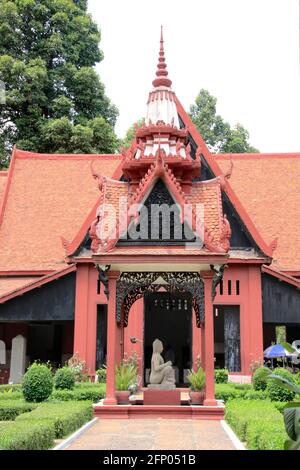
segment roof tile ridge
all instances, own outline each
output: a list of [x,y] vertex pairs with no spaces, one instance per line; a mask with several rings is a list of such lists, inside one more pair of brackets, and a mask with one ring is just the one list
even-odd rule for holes
[[271,159],[288,158],[300,158],[300,152],[282,152],[284,153],[276,152],[268,152],[264,153],[212,153],[211,156],[217,160],[226,160],[230,158],[243,160],[268,159],[273,160]]
[[113,160],[121,157],[122,155],[121,153],[109,154],[98,154],[94,153],[90,154],[86,154],[80,153],[81,154],[71,153],[44,153],[34,152],[18,149],[15,145],[16,159],[38,159],[45,160],[49,159],[56,160],[60,160],[65,159],[74,160],[101,160],[102,157]]

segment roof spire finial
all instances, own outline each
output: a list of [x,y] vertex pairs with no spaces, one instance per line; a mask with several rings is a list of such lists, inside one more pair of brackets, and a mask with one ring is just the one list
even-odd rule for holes
[[164,46],[163,33],[163,26],[161,26],[160,48],[159,52],[159,56],[157,68],[156,75],[157,78],[154,79],[152,83],[154,87],[164,86],[167,87],[171,87],[172,83],[172,81],[168,78],[167,77],[168,75],[167,66],[165,62]]

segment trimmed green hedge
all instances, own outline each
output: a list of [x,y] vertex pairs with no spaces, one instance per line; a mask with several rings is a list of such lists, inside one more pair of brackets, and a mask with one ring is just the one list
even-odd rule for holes
[[1,393],[1,392],[5,392],[9,391],[16,392],[21,392],[22,390],[22,385],[20,384],[3,384],[5,385],[0,385],[0,395]]
[[216,399],[223,400],[226,402],[230,399],[238,398],[242,397],[245,393],[245,391],[235,389],[233,384],[215,384],[215,393]]
[[29,412],[36,408],[37,405],[31,403],[27,403],[23,401],[14,400],[14,399],[12,400],[1,400],[0,403],[0,421],[11,421],[15,420],[15,418],[21,414]]
[[52,394],[52,400],[69,401],[71,400],[74,401],[90,400],[94,403],[98,402],[105,397],[105,384],[94,384],[90,383],[88,384],[77,384],[73,390],[54,390]]
[[55,434],[53,424],[49,422],[19,422],[15,421],[11,422],[0,423],[0,450],[44,450],[49,449],[54,446]]
[[216,398],[225,402],[232,399],[236,399],[243,398],[246,400],[264,400],[268,398],[267,392],[263,391],[255,391],[250,384],[235,384],[230,383],[226,384],[215,384],[215,392]]
[[226,404],[226,411],[225,418],[240,439],[247,442],[247,448],[251,450],[279,450],[284,448],[284,443],[287,438],[282,416],[273,403],[267,400],[262,401],[252,400],[237,399],[231,400]]
[[62,438],[75,431],[92,418],[93,412],[91,402],[69,402],[67,403],[55,402],[44,403],[40,404],[26,404],[27,406],[31,405],[35,407],[34,410],[23,414],[16,417],[15,421],[0,422],[0,450],[40,450],[49,449],[54,446],[54,439]]
[[29,413],[19,416],[16,420],[16,422],[25,422],[29,423],[38,422],[52,423],[55,434],[55,438],[61,438],[73,432],[82,426],[83,424],[92,419],[93,413],[91,402],[73,402],[63,403],[57,402],[59,403],[43,403],[34,410]]
[[23,394],[21,391],[17,391],[13,392],[11,390],[7,390],[7,391],[0,393],[0,402],[10,400],[8,401],[15,400],[22,400],[23,398]]

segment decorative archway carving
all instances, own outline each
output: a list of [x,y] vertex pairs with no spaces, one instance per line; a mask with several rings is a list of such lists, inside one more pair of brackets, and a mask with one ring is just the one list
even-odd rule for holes
[[[196,324],[198,328],[204,320],[204,283],[199,273],[195,272],[123,272],[117,282],[116,317],[117,322],[120,323],[123,309],[123,315],[124,326],[127,327],[129,312],[131,307],[135,301],[144,296],[145,292],[156,292],[162,287],[169,292],[189,292],[192,296],[192,303],[196,316]],[[164,280],[164,284],[154,283],[160,278]]]

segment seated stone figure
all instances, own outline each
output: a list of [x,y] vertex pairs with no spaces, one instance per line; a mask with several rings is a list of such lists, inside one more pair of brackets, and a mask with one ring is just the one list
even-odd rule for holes
[[158,389],[165,390],[175,389],[175,378],[171,360],[165,363],[161,355],[163,348],[163,344],[159,339],[155,339],[153,343],[153,352],[151,362],[150,383],[147,388],[154,388]]

